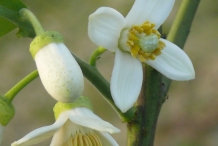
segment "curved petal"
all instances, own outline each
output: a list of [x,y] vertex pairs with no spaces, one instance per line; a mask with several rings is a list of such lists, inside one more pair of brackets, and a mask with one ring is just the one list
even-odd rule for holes
[[45,88],[50,95],[58,101],[65,102],[73,102],[78,98],[80,97],[83,91],[84,86],[83,75],[79,65],[78,64],[66,46],[62,43],[50,43],[39,50],[35,56],[35,60],[39,73],[42,82]]
[[2,137],[3,137],[4,125],[3,127],[0,123],[0,144],[1,146]]
[[81,127],[73,123],[69,120],[67,120],[63,126],[55,133],[52,139],[50,146],[61,146],[73,135],[78,131],[80,131]]
[[112,96],[115,103],[118,108],[123,112],[125,112],[132,107],[134,103],[137,99],[139,95],[141,88],[142,84],[143,76],[142,66],[140,61],[132,57],[129,53],[121,51],[122,50],[117,49],[115,55],[115,59],[114,66],[111,79],[111,83],[110,87]]
[[125,26],[126,25],[125,18],[119,12],[114,9],[107,7],[102,7],[98,9],[94,12],[94,13],[89,16],[88,33],[89,37],[96,45],[101,46],[109,50],[110,51],[114,52],[118,45],[118,40],[120,36],[120,34],[122,30]]
[[185,52],[179,48],[179,47],[172,43],[166,40],[162,39],[161,39],[166,45],[166,47],[162,50],[162,54],[158,56],[157,56],[155,60],[150,60],[146,62],[148,64],[164,75],[170,79],[175,80],[181,81],[186,80],[194,79],[195,77],[195,73],[192,62],[191,61]]
[[95,134],[97,134],[101,141],[104,146],[119,146],[117,143],[109,134],[96,131],[95,130]]
[[156,29],[160,27],[166,19],[171,11],[174,4],[175,0],[136,0],[133,6],[126,17],[127,25],[129,27],[131,27],[134,23],[134,25],[138,25],[144,23],[145,21],[149,21],[156,24],[155,29],[156,27]]
[[52,136],[57,130],[58,129],[65,123],[68,117],[66,115],[62,114],[61,114],[56,122],[52,125],[39,128],[31,132],[19,140],[14,142],[11,146],[29,146],[40,142]]
[[69,111],[68,112],[68,116],[69,118],[72,122],[82,126],[86,127],[99,131],[111,133],[111,134],[114,133],[120,132],[121,131],[109,123],[105,121],[104,121],[99,117],[96,115],[90,110],[86,108],[82,107],[77,107],[79,108],[75,108]]

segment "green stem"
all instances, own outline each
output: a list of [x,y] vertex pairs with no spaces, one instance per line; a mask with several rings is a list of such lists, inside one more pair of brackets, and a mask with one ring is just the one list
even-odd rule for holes
[[7,92],[4,96],[4,97],[8,99],[9,103],[10,101],[11,103],[14,98],[23,88],[37,77],[38,77],[38,71],[36,70],[34,71],[28,75],[19,82]]
[[[172,81],[162,75],[155,70],[148,66],[144,66],[144,77],[142,89],[140,95],[136,104],[137,112],[135,118],[131,121],[127,123],[128,137],[128,146],[153,146],[157,121],[162,104],[165,100],[166,94],[168,91],[171,82]],[[174,22],[167,39],[178,45],[179,47],[183,48],[189,33],[192,22],[200,0],[184,0]]]
[[102,47],[98,47],[98,48],[94,50],[90,58],[89,63],[91,66],[96,66],[96,62],[99,56],[100,55],[106,51],[106,49]]
[[133,108],[129,109],[126,113],[122,113],[116,106],[112,98],[110,90],[110,85],[106,79],[100,74],[96,68],[96,67],[90,65],[86,63],[74,55],[74,57],[80,66],[85,77],[100,91],[105,98],[106,101],[112,106],[119,116],[120,118],[123,122],[127,122],[131,120],[134,117],[135,113],[135,108]]
[[[167,40],[171,41],[182,49],[183,49],[184,46],[190,32],[191,25],[192,23],[200,1],[201,0],[183,0],[183,1],[178,11],[178,12],[177,16],[176,16],[169,33],[167,37]],[[170,85],[172,81],[165,77],[163,77],[163,82],[165,86],[166,90],[166,94],[168,92]]]
[[15,12],[0,5],[0,16],[1,16],[8,20],[18,27],[22,30],[24,30],[27,34],[26,36],[33,38],[35,35],[34,29],[33,28],[31,24],[23,20],[19,17],[19,13]]
[[25,8],[24,8],[20,10],[19,13],[20,17],[25,20],[28,20],[32,25],[35,31],[36,35],[39,35],[45,32],[43,28],[38,20],[34,14],[29,10]]
[[161,82],[162,78],[161,74],[151,67],[147,65],[144,65],[144,72],[143,76],[144,76],[143,82],[142,89],[136,104],[137,112],[136,117],[131,121],[127,123],[128,139],[128,146],[152,146],[154,141],[156,125],[162,103],[163,103],[165,98],[164,89]]
[[183,48],[190,31],[190,28],[195,15],[197,9],[200,2],[200,0],[183,0],[183,1],[178,11],[178,12],[177,16],[176,16],[173,24],[168,35],[167,40],[171,41],[172,42],[179,46],[181,48]]

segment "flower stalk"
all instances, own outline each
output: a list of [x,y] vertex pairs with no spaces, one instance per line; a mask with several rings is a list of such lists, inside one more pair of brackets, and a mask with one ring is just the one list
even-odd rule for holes
[[[148,66],[144,64],[144,77],[143,81],[142,90],[136,104],[137,112],[136,117],[132,121],[127,123],[128,135],[128,146],[138,146],[142,145],[149,146],[153,146],[155,135],[156,125],[158,117],[162,104],[165,100],[166,94],[168,91],[171,81],[171,80],[162,75],[155,70]],[[181,48],[183,48],[189,33],[192,22],[200,0],[184,0],[181,5],[179,11],[168,36],[167,39],[172,42],[176,44]]]
[[36,78],[38,77],[38,71],[36,70],[32,72],[20,81],[14,86],[6,93],[5,92],[4,98],[8,98],[6,99],[10,102],[12,102],[12,101],[17,94],[27,85]]
[[96,62],[98,59],[99,55],[100,55],[106,51],[106,49],[102,47],[98,47],[98,48],[94,50],[90,58],[89,63],[91,66],[96,66]]
[[28,20],[32,25],[37,36],[38,35],[39,35],[45,32],[43,28],[38,20],[34,14],[29,10],[25,8],[21,9],[19,12],[19,17],[20,15],[21,19]]

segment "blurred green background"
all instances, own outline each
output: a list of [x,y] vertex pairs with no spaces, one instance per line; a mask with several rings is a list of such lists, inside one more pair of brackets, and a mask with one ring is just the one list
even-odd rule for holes
[[[188,82],[173,82],[168,93],[168,98],[163,105],[158,122],[154,146],[218,146],[218,140],[218,68],[217,64],[218,60],[218,0],[202,0],[200,4],[192,26],[191,31],[184,49],[193,62],[196,73],[196,79]],[[83,60],[88,61],[90,54],[96,47],[89,39],[87,34],[88,16],[101,6],[108,6],[116,9],[125,16],[128,12],[133,4],[134,0],[73,0],[23,0],[35,14],[39,19],[45,30],[55,30],[60,32],[65,38],[65,43],[71,51]],[[19,139],[34,129],[44,126],[52,124],[54,120],[52,108],[56,102],[44,89],[38,77],[19,93],[13,102],[16,109],[16,114],[12,120],[5,129],[2,146],[8,146],[14,141]],[[15,35],[18,30],[15,30],[0,39],[0,93],[3,94],[26,75],[37,68],[28,50],[31,39],[18,39]],[[83,95],[90,97],[94,106],[95,113],[105,120],[111,123],[123,131],[117,134],[112,135],[121,146],[126,146],[126,128],[125,124],[121,123],[118,117],[115,113],[105,101],[100,93],[86,79],[85,84],[85,89]],[[109,52],[105,52],[98,61],[98,68],[109,81],[113,65],[114,55]],[[182,0],[176,0],[175,6],[169,17],[163,26],[163,31],[167,34],[176,14]],[[35,146],[49,145],[50,139]]]

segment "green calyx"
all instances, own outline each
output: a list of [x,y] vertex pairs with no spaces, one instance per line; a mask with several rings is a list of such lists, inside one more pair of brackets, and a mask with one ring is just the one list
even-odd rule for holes
[[14,107],[7,99],[0,95],[0,123],[2,126],[6,126],[10,121],[13,117],[15,113],[15,111]]
[[42,48],[47,45],[51,43],[60,43],[64,42],[64,40],[61,34],[55,31],[47,31],[35,37],[33,41],[31,42],[30,47],[30,52],[33,58],[34,58],[37,52]]
[[88,97],[80,96],[80,98],[76,100],[76,101],[72,103],[68,103],[58,102],[56,103],[53,109],[55,117],[56,121],[57,120],[59,115],[64,111],[74,109],[72,108],[82,107],[89,108],[87,109],[93,110],[93,108],[89,98]]

